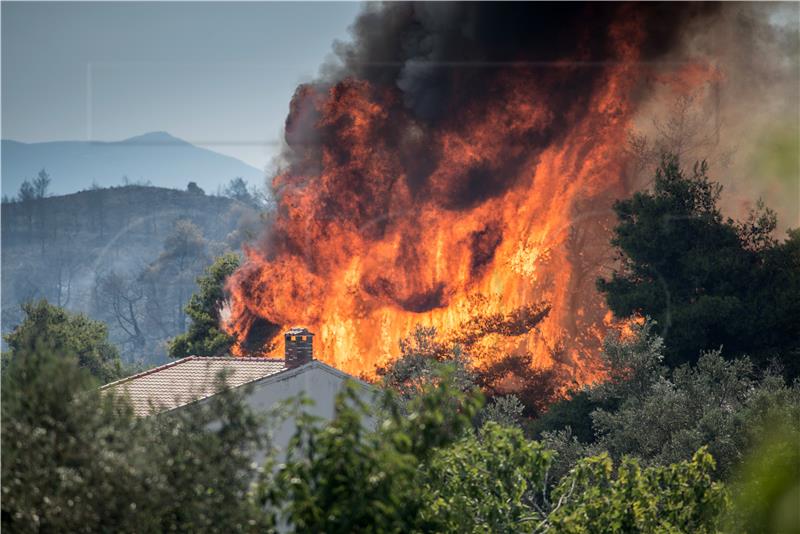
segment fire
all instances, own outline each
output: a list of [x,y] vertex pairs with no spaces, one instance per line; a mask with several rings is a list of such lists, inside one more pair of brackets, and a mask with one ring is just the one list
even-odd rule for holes
[[[537,369],[556,369],[567,383],[587,384],[604,377],[597,352],[609,319],[594,282],[611,260],[607,241],[613,221],[612,201],[630,192],[625,180],[625,147],[644,73],[639,50],[643,35],[634,16],[608,29],[615,61],[600,66],[580,67],[580,57],[567,58],[542,70],[511,64],[493,71],[489,99],[473,100],[437,121],[422,120],[407,108],[397,87],[351,76],[330,84],[301,86],[295,95],[285,129],[291,155],[287,166],[272,180],[279,207],[263,242],[246,250],[246,261],[230,280],[231,314],[224,327],[238,339],[235,354],[282,354],[281,330],[299,323],[317,333],[316,357],[351,374],[370,376],[398,354],[398,340],[409,335],[418,324],[435,327],[445,341],[466,346],[476,365],[484,365],[506,354],[529,352]],[[573,102],[557,92],[582,79],[581,68],[595,69],[588,94],[578,94]]]

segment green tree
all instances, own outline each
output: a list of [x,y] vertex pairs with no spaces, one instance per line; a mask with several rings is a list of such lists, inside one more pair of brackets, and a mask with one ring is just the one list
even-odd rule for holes
[[[267,465],[258,492],[260,502],[271,512],[299,532],[345,532],[366,531],[379,532],[436,531],[435,524],[420,510],[428,504],[420,489],[425,465],[436,449],[451,444],[463,435],[480,405],[480,395],[476,392],[465,393],[454,387],[447,376],[435,382],[425,385],[421,393],[402,405],[387,398],[383,410],[376,410],[363,402],[352,385],[337,398],[334,418],[327,426],[306,417],[299,418],[297,433],[288,447],[286,459],[277,468]],[[374,431],[367,422],[376,417]]]
[[475,388],[475,378],[469,367],[468,361],[459,345],[449,349],[438,341],[436,328],[417,325],[413,333],[399,342],[400,356],[386,367],[378,369],[378,375],[382,377],[382,384],[397,393],[402,401],[406,401],[417,396],[428,386],[439,377],[444,367],[448,369],[454,385],[461,391],[467,391]]
[[10,361],[2,377],[2,527],[14,532],[93,532],[110,530],[124,532],[200,531],[215,532],[275,532],[280,524],[283,531],[344,532],[713,532],[725,514],[726,492],[713,478],[714,462],[703,448],[690,459],[665,466],[641,467],[636,459],[623,458],[615,469],[608,454],[582,459],[549,494],[545,481],[553,455],[540,444],[526,440],[520,430],[490,422],[476,431],[472,425],[482,400],[477,390],[462,392],[445,373],[423,386],[421,392],[401,405],[390,393],[377,407],[367,403],[352,383],[336,398],[334,419],[327,424],[299,412],[297,433],[282,458],[270,457],[255,484],[251,455],[267,446],[264,419],[253,414],[242,401],[247,392],[227,392],[188,408],[148,418],[136,418],[126,400],[91,387],[92,379],[73,357],[61,356],[34,346]]
[[552,454],[544,450],[541,444],[525,439],[521,430],[489,422],[476,432],[471,432],[451,446],[437,450],[426,467],[422,489],[425,505],[421,515],[442,532],[531,532],[544,518],[541,512],[535,509],[529,495],[539,492],[545,477]]
[[186,333],[176,336],[169,344],[169,355],[174,358],[182,358],[190,355],[207,356],[214,356],[223,354],[228,351],[235,340],[220,328],[220,312],[225,300],[225,283],[228,277],[239,267],[240,261],[239,257],[234,253],[230,253],[217,258],[213,264],[206,270],[206,274],[197,279],[199,291],[193,294],[185,308],[185,312],[192,321]]
[[567,472],[580,457],[606,450],[616,459],[628,456],[636,458],[644,465],[665,465],[690,459],[695,451],[704,445],[716,460],[715,478],[729,479],[739,463],[776,418],[785,421],[800,421],[800,382],[788,387],[781,375],[773,371],[758,372],[748,358],[724,359],[718,350],[703,354],[694,366],[687,364],[672,370],[663,365],[663,345],[651,322],[635,327],[634,337],[625,339],[612,335],[605,340],[603,354],[609,377],[607,381],[585,391],[586,406],[591,408],[592,438],[578,440],[571,432],[569,418],[555,418],[545,421],[550,427],[539,427],[540,435],[547,445],[561,453],[557,461],[557,475]]
[[285,460],[267,466],[257,491],[259,501],[273,517],[272,523],[282,522],[290,531],[376,532],[714,532],[726,510],[727,496],[722,484],[713,480],[714,460],[703,448],[687,460],[665,466],[640,467],[638,459],[623,457],[616,470],[608,453],[584,458],[549,493],[546,481],[553,455],[540,444],[526,439],[520,429],[489,422],[477,430],[471,425],[481,400],[475,390],[466,393],[453,385],[451,376],[439,375],[403,406],[389,399],[383,410],[372,410],[351,390],[338,398],[334,420],[328,425],[303,419]]
[[652,191],[640,191],[615,205],[618,222],[611,242],[619,251],[620,266],[608,280],[598,280],[598,286],[616,317],[627,317],[633,314],[653,317],[661,327],[665,343],[665,362],[672,367],[697,360],[702,352],[724,347],[727,357],[749,355],[762,367],[771,359],[781,358],[789,376],[800,374],[800,277],[800,231],[790,231],[787,239],[779,244],[772,236],[776,223],[775,215],[761,204],[745,222],[724,219],[717,205],[722,187],[708,178],[706,163],[697,164],[689,175],[682,170],[676,157],[666,156],[656,174]]
[[[400,356],[388,365],[377,370],[378,375],[382,378],[382,384],[398,393],[401,399],[408,399],[417,395],[425,385],[436,379],[443,367],[449,369],[454,385],[465,392],[478,386],[490,400],[480,415],[480,421],[494,420],[502,424],[520,425],[525,416],[540,411],[546,400],[554,397],[554,381],[551,373],[532,370],[531,354],[507,355],[487,365],[475,366],[468,349],[459,343],[444,344],[438,340],[436,328],[417,325],[411,335],[400,340]],[[503,385],[511,377],[516,386],[512,393]]]
[[611,458],[605,454],[584,459],[563,479],[551,497],[557,503],[547,519],[548,530],[561,533],[581,533],[602,532],[612,533],[653,532],[708,533],[718,532],[718,526],[727,506],[728,496],[722,484],[713,481],[714,459],[702,448],[690,460],[663,467],[641,468],[636,459],[624,458],[615,471]]
[[233,393],[217,396],[192,408],[149,418],[136,418],[126,401],[97,390],[90,374],[78,366],[77,359],[56,354],[44,345],[25,347],[9,364],[2,376],[2,530],[10,532],[260,532],[271,526],[261,522],[264,516],[247,496],[255,471],[251,464],[253,451],[262,443],[261,423]]
[[87,370],[101,382],[109,382],[120,377],[122,373],[122,366],[117,348],[108,341],[107,326],[101,322],[93,320],[82,314],[75,314],[41,300],[37,302],[23,304],[22,309],[25,316],[22,322],[4,338],[9,347],[9,352],[3,356],[8,360],[22,358],[36,347],[41,345],[58,354],[76,357],[79,365]]

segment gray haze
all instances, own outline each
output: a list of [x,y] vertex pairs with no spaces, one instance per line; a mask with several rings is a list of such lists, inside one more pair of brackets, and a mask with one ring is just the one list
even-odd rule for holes
[[2,2],[2,138],[25,142],[68,140],[117,141],[154,131],[165,131],[192,144],[232,156],[262,170],[276,153],[289,102],[298,83],[313,78],[335,39],[347,39],[347,29],[361,6],[357,3],[326,3],[72,2],[40,3]]

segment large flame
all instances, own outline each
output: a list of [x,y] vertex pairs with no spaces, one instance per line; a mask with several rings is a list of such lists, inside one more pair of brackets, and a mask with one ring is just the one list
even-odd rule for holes
[[[263,244],[246,249],[246,261],[229,282],[231,315],[224,327],[238,338],[235,353],[283,353],[281,330],[298,323],[316,332],[316,357],[352,374],[369,376],[398,354],[398,342],[419,324],[434,326],[445,339],[466,345],[477,366],[510,353],[530,352],[537,369],[557,369],[569,383],[585,384],[603,377],[598,353],[601,337],[611,322],[594,282],[610,259],[608,238],[613,219],[611,202],[630,192],[624,177],[624,148],[646,67],[640,60],[641,33],[633,16],[609,29],[615,60],[602,65],[587,65],[572,57],[547,66],[547,72],[512,64],[493,72],[491,96],[433,123],[418,120],[404,105],[397,88],[350,77],[329,85],[302,86],[295,96],[285,132],[293,160],[272,182],[279,206]],[[573,106],[553,107],[554,95],[582,69],[595,69],[589,98]]]

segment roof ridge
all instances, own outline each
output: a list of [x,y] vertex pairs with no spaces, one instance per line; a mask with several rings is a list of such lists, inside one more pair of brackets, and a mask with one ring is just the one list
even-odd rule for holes
[[198,358],[198,356],[188,356],[178,360],[149,369],[104,385],[100,389],[104,389],[142,377],[165,369],[170,368],[194,359]]
[[254,361],[265,362],[283,362],[286,360],[279,358],[245,357],[227,356],[205,356],[191,355],[181,359],[134,374],[104,385],[100,387],[101,390],[105,389],[159,372],[193,360],[226,361],[245,361],[250,362]]

